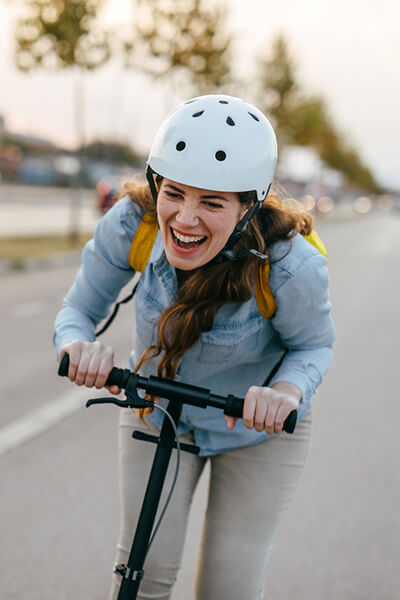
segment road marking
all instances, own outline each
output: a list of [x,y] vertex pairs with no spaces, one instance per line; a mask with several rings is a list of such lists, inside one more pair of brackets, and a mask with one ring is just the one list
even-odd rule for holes
[[41,314],[45,312],[46,306],[44,302],[40,300],[32,300],[17,305],[13,308],[11,312],[11,316],[15,318],[27,318]]
[[0,429],[0,456],[17,447],[31,440],[60,422],[66,417],[71,415],[84,407],[87,400],[93,390],[85,388],[81,390],[77,389],[66,393],[64,395],[33,410],[24,416],[14,421]]

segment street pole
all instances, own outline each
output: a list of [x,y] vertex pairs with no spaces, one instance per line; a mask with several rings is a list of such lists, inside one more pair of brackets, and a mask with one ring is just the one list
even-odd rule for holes
[[[82,193],[81,189],[82,179],[82,171],[83,157],[81,153],[80,158],[80,166],[75,176],[71,180],[70,215],[69,240],[72,245],[76,245],[79,239],[80,223],[80,217],[82,202]],[[74,121],[76,136],[80,148],[82,153],[85,145],[85,131],[84,108],[84,86],[83,71],[82,67],[76,66],[74,69],[74,96],[73,100],[74,108]]]

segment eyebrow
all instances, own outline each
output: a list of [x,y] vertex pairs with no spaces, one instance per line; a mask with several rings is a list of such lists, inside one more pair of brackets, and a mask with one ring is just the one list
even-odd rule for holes
[[[218,199],[222,200],[229,203],[229,199],[223,196],[216,194],[207,194],[200,197],[203,199]],[[179,188],[171,184],[167,184],[166,187],[172,188],[174,190],[183,195],[184,195],[185,192]]]
[[210,194],[212,195],[202,195],[201,198],[204,199],[218,199],[223,200],[227,202],[229,202],[229,199],[223,196],[218,195],[214,194]]

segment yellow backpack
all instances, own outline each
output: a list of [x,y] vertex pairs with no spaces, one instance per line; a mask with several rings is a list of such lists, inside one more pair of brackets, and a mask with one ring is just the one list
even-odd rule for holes
[[[129,254],[129,265],[137,272],[143,273],[151,254],[152,249],[158,232],[158,225],[155,219],[146,213],[143,218],[133,239]],[[258,309],[261,315],[267,319],[272,318],[276,311],[276,304],[269,285],[269,262],[265,260],[260,262],[259,268],[255,282],[255,291]],[[310,243],[324,256],[328,256],[325,246],[317,233],[313,230],[310,235],[303,237]]]

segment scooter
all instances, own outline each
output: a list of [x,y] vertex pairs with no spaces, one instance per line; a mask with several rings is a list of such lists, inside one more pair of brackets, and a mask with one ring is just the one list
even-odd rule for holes
[[[241,418],[243,414],[244,399],[230,395],[226,396],[215,394],[205,388],[152,376],[147,378],[136,374],[127,369],[121,369],[114,367],[110,373],[106,383],[107,386],[117,385],[121,389],[125,390],[126,400],[121,400],[113,397],[99,398],[88,400],[86,406],[109,403],[125,408],[141,408],[158,407],[166,414],[159,436],[149,435],[139,431],[133,431],[132,438],[154,443],[157,445],[137,526],[127,564],[121,564],[115,567],[115,572],[122,576],[118,600],[135,600],[144,574],[144,563],[148,552],[166,509],[176,481],[179,464],[178,459],[175,478],[168,498],[156,527],[154,525],[161,495],[172,451],[175,447],[178,451],[178,458],[181,450],[198,455],[200,449],[196,445],[180,443],[177,433],[177,428],[184,403],[203,408],[210,406],[222,409],[225,415]],[[138,395],[137,389],[143,390],[149,395],[169,400],[166,409]],[[288,433],[293,433],[297,420],[297,411],[292,411],[285,421],[283,429]],[[68,376],[69,360],[68,354],[64,354],[57,373],[62,376]]]

